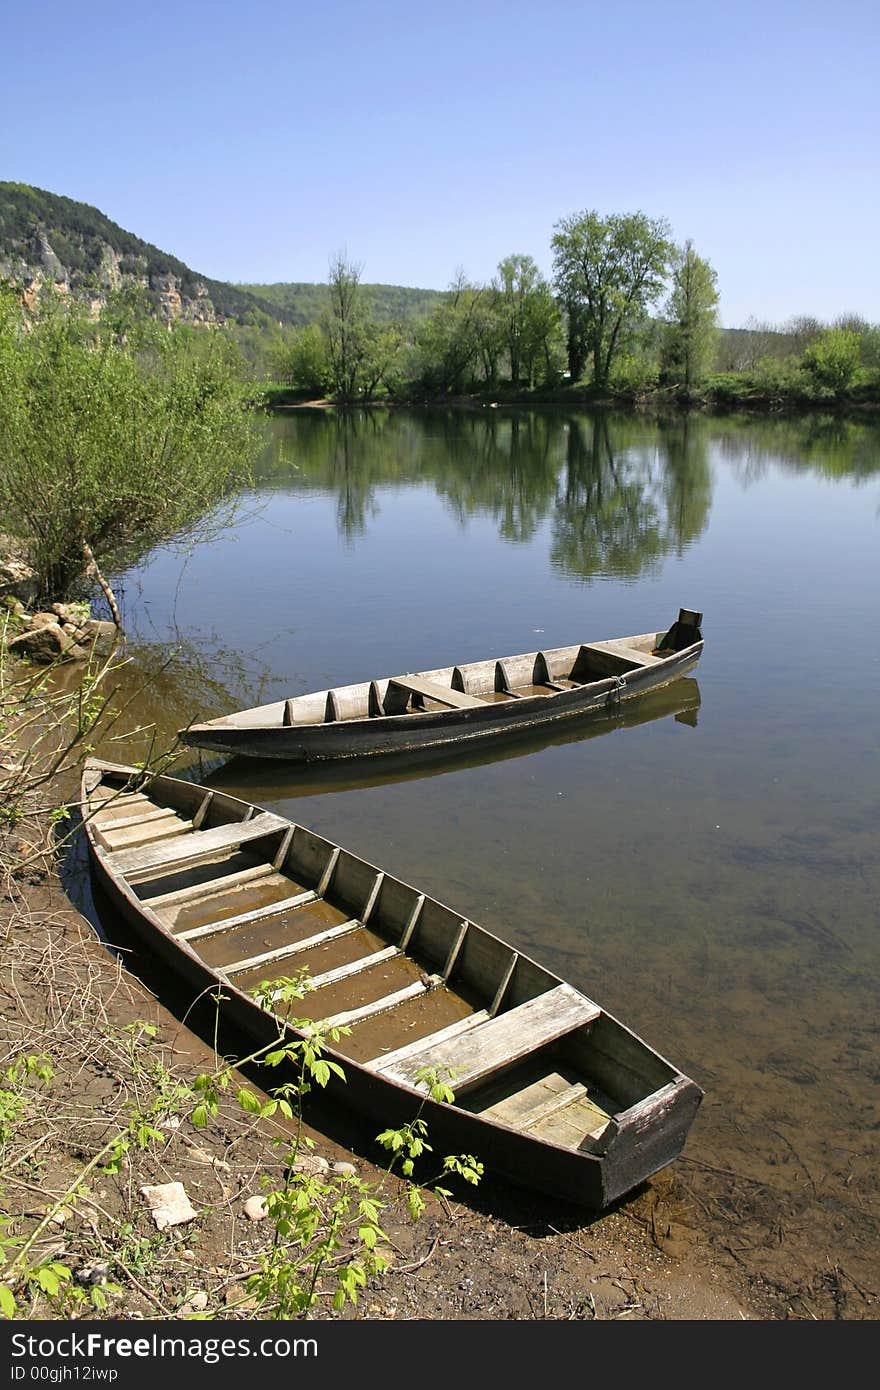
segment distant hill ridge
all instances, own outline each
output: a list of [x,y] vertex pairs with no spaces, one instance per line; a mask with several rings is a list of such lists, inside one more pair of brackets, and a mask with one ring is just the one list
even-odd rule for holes
[[[365,309],[369,317],[382,324],[396,322],[411,324],[427,316],[440,300],[446,298],[446,292],[434,290],[362,282],[360,286]],[[298,326],[303,326],[317,319],[322,311],[329,306],[329,288],[328,284],[305,282],[261,284],[241,283],[239,289],[259,297],[277,309],[279,318]]]
[[46,282],[77,298],[100,302],[109,291],[128,281],[143,284],[157,316],[201,322],[245,321],[278,316],[277,309],[229,284],[200,275],[183,262],[124,229],[90,205],[20,183],[0,182],[0,277],[33,291]]
[[[188,322],[304,325],[315,320],[328,302],[328,286],[314,283],[234,284],[203,276],[175,257],[122,228],[94,206],[24,184],[0,181],[0,277],[35,297],[42,285],[53,285],[60,291],[99,307],[110,291],[130,281],[144,287],[156,316]],[[379,322],[414,322],[426,315],[444,292],[383,285],[364,285],[366,310]]]

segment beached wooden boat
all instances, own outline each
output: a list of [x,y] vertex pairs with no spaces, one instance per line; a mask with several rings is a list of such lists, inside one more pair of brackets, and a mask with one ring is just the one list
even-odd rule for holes
[[[332,1101],[357,1110],[372,1132],[413,1119],[420,1105],[435,1152],[471,1152],[494,1174],[590,1208],[601,1210],[679,1155],[703,1095],[700,1088],[590,998],[481,926],[302,826],[218,790],[89,759],[82,780],[82,806],[94,873],[110,902],[172,972],[190,1000],[222,986],[224,1017],[257,1044],[271,1042],[281,1024],[293,1028],[281,1000],[265,1008],[250,994],[259,984],[308,972],[314,988],[292,1006],[297,1020],[324,1020],[351,1029],[326,1050],[344,1068],[346,1081],[330,1080]],[[426,1100],[420,1074],[427,1067],[450,1081],[455,1103]]]
[[179,735],[183,743],[227,754],[312,762],[417,752],[449,745],[475,744],[599,713],[680,678],[695,666],[702,651],[701,614],[683,609],[670,629],[399,675],[300,695],[187,726]]

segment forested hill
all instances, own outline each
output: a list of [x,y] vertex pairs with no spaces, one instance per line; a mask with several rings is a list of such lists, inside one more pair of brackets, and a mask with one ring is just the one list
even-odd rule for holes
[[[428,315],[446,295],[445,291],[411,288],[394,285],[361,283],[363,308],[373,321],[382,324],[398,323],[413,325]],[[268,284],[240,284],[238,288],[274,306],[280,319],[297,326],[303,326],[316,320],[329,306],[329,285],[320,283],[292,282]]]
[[[317,319],[328,304],[328,285],[314,283],[234,284],[205,277],[180,260],[121,227],[94,206],[24,184],[0,181],[0,281],[9,281],[27,291],[48,283],[73,296],[100,305],[111,291],[129,282],[142,284],[157,316],[193,322],[232,322],[266,328],[277,324],[302,326]],[[375,322],[416,324],[443,298],[443,292],[386,285],[363,285],[364,306]]]
[[256,323],[285,318],[278,307],[237,286],[203,276],[178,259],[122,228],[93,206],[20,183],[0,182],[0,277],[26,289],[49,283],[76,297],[101,302],[109,292],[130,281],[142,284],[157,315],[187,321]]

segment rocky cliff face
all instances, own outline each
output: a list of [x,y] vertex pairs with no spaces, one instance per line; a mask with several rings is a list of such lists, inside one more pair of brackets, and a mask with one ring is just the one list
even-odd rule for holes
[[0,181],[0,280],[13,284],[29,304],[36,305],[43,293],[51,292],[87,303],[96,315],[113,291],[130,283],[143,289],[154,314],[163,320],[205,324],[240,322],[282,321],[286,315],[251,291],[197,274],[183,262],[122,228],[95,207],[27,185]]
[[150,268],[146,257],[123,256],[110,245],[91,238],[88,247],[82,246],[77,260],[85,259],[94,268],[85,273],[78,264],[66,264],[54,248],[47,231],[37,228],[29,245],[20,245],[12,250],[0,251],[0,279],[19,287],[27,307],[34,309],[44,291],[83,300],[96,317],[107,301],[108,295],[128,282],[136,284],[145,290],[157,316],[166,320],[202,324],[224,323],[227,317],[214,306],[207,283],[199,279]]

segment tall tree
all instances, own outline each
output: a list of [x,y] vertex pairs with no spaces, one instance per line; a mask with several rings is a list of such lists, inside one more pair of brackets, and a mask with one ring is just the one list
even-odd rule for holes
[[549,286],[542,276],[534,260],[528,255],[515,254],[506,258],[499,263],[494,286],[500,330],[508,358],[511,384],[517,387],[523,379],[530,387],[540,361],[548,362],[550,355],[550,341],[558,325],[559,314]]
[[488,293],[485,288],[468,281],[463,270],[459,270],[446,296],[423,322],[418,335],[421,379],[428,388],[442,393],[463,391],[473,383],[477,364],[481,359],[486,363],[486,304]]
[[688,393],[701,382],[711,366],[718,334],[717,315],[718,294],[716,272],[708,262],[698,255],[689,239],[682,247],[675,249],[672,259],[673,273],[672,286],[666,307],[667,321],[662,354],[664,374],[677,380]]
[[641,212],[604,218],[594,211],[585,211],[557,222],[552,242],[555,286],[567,316],[569,369],[572,380],[579,379],[591,358],[594,383],[602,387],[607,384],[615,357],[631,329],[662,291],[673,249],[665,219],[650,219]]
[[333,257],[330,264],[329,278],[330,304],[326,320],[331,390],[340,400],[352,400],[359,394],[362,365],[367,352],[366,320],[360,285],[361,267],[351,263],[341,251]]

